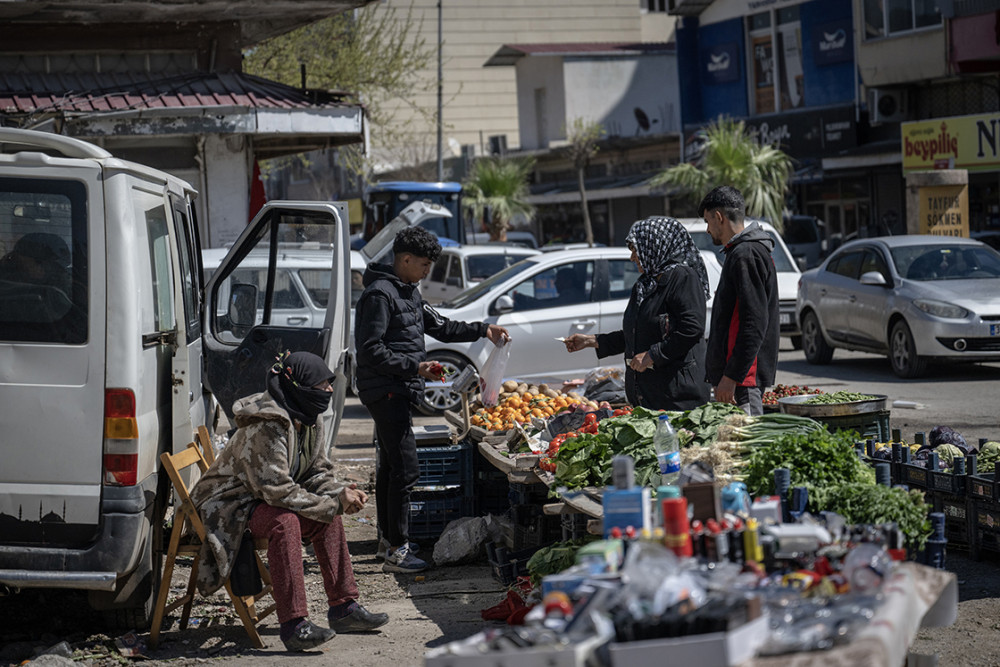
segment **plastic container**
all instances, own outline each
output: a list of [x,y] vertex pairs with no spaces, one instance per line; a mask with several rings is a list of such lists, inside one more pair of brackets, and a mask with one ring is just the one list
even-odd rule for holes
[[661,414],[657,420],[656,430],[653,438],[653,442],[661,474],[660,485],[675,485],[679,478],[681,465],[680,460],[679,446],[677,436],[669,420],[669,415]]

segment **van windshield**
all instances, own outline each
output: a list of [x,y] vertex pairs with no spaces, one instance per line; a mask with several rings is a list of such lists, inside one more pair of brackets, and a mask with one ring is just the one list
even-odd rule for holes
[[78,181],[18,178],[0,178],[0,340],[16,342],[48,342],[79,344],[86,342],[88,329],[87,221],[86,186]]

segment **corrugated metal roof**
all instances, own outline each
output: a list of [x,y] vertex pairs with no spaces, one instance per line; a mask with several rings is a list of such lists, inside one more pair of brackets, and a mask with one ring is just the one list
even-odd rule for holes
[[0,73],[0,114],[28,114],[60,111],[67,114],[110,112],[159,108],[204,107],[243,107],[289,109],[311,109],[344,106],[347,94],[328,91],[305,91],[244,73],[225,73],[193,73],[163,77],[142,73],[85,73],[61,74]]
[[485,66],[510,66],[524,56],[535,56],[558,55],[566,56],[629,55],[659,53],[672,53],[676,49],[674,42],[589,42],[585,43],[545,43],[523,44],[503,44],[485,64]]

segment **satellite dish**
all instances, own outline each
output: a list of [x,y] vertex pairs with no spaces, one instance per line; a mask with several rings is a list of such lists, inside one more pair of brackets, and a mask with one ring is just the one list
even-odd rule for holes
[[634,114],[639,127],[642,131],[647,131],[650,129],[651,125],[650,121],[646,113],[639,107],[634,107]]

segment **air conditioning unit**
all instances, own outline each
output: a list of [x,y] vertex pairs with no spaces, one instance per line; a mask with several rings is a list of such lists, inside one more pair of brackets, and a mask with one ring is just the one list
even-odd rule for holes
[[908,119],[909,112],[907,94],[905,89],[894,89],[868,88],[868,99],[869,121],[871,125],[877,125],[885,123],[901,122]]

